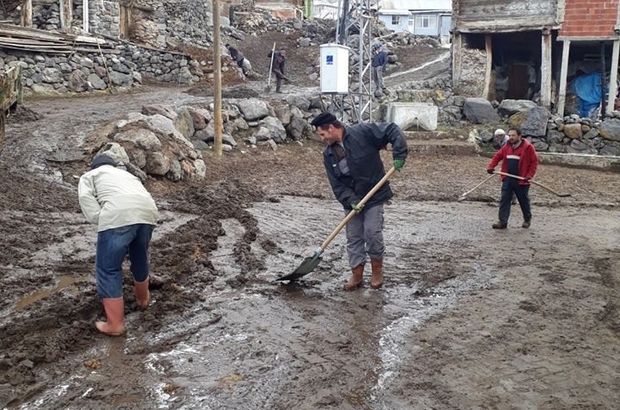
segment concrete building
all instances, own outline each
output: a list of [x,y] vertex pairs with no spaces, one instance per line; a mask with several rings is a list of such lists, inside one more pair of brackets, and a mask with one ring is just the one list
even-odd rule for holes
[[449,40],[450,36],[452,7],[452,0],[379,0],[378,5],[378,18],[385,23],[386,27],[395,31],[408,31],[414,34],[440,37],[445,41]]

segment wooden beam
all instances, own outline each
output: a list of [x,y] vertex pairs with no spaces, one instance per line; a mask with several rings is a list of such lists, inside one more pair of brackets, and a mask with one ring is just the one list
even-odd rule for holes
[[220,47],[221,43],[220,32],[220,0],[212,0],[213,4],[213,15],[214,63],[214,110],[213,114],[214,126],[215,151],[217,155],[221,156],[223,152],[222,139],[222,97],[221,93],[222,89],[221,79],[221,52]]
[[491,84],[492,64],[493,59],[492,44],[492,35],[488,33],[485,36],[486,65],[485,80],[482,98],[489,99],[490,88]]
[[462,55],[462,36],[459,32],[455,32],[453,37],[452,48],[452,84],[455,88],[460,82],[461,75]]
[[558,100],[557,110],[557,114],[563,117],[565,108],[566,98],[567,81],[569,57],[571,42],[570,40],[565,40],[563,45],[562,58],[561,70],[560,75],[560,82]]
[[82,6],[83,14],[83,30],[85,33],[89,33],[89,0],[83,0],[83,8]]
[[609,88],[609,97],[607,103],[607,109],[606,111],[609,116],[614,110],[616,97],[618,89],[617,81],[618,77],[618,71],[620,52],[620,39],[614,41],[613,44],[610,79]]
[[541,105],[550,110],[551,102],[552,74],[552,37],[551,32],[547,30],[542,30],[541,49],[541,87],[540,91],[541,95]]
[[73,19],[73,0],[60,0],[60,19],[61,29],[69,31],[71,30]]
[[32,12],[33,11],[32,4],[32,0],[23,0],[22,4],[21,25],[24,27],[32,27],[33,23],[33,19]]

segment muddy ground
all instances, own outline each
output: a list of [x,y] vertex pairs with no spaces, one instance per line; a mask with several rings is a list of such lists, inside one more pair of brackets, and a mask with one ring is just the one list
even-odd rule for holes
[[96,298],[93,273],[95,230],[84,221],[77,203],[76,184],[88,161],[81,146],[86,136],[100,125],[153,101],[175,105],[201,99],[177,88],[149,88],[127,95],[27,101],[26,107],[43,118],[16,118],[9,124],[6,145],[0,156],[0,289],[0,408],[62,409],[291,409],[612,409],[620,402],[620,312],[618,253],[620,186],[618,174],[541,165],[537,180],[574,196],[562,199],[532,187],[534,218],[531,230],[520,229],[521,218],[516,208],[507,231],[492,231],[500,185],[491,181],[464,202],[456,202],[459,195],[486,177],[486,158],[475,156],[413,155],[392,182],[396,197],[386,208],[386,284],[383,290],[341,291],[347,272],[343,234],[331,244],[316,272],[296,284],[278,284],[274,279],[291,271],[322,242],[344,216],[328,186],[321,161],[321,145],[312,140],[282,145],[276,152],[266,147],[238,149],[219,158],[206,151],[207,179],[199,184],[147,181],[163,214],[151,247],[153,303],[145,313],[137,311],[128,275],[125,284],[127,336],[113,339],[95,333],[92,322],[102,313]]

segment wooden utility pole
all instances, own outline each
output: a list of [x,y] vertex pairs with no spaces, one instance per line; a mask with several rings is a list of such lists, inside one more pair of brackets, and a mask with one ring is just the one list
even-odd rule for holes
[[222,142],[222,101],[221,90],[222,86],[221,81],[221,52],[220,47],[221,43],[220,38],[220,0],[213,0],[213,28],[214,50],[214,124],[215,150],[217,154],[221,156],[223,151]]
[[32,14],[33,10],[32,5],[32,0],[23,0],[22,5],[21,21],[21,25],[24,27],[32,27],[33,23],[33,18]]
[[73,0],[60,0],[60,19],[61,29],[69,31],[71,30],[73,19]]

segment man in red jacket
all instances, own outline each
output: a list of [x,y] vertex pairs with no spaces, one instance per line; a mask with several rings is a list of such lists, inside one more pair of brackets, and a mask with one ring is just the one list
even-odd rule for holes
[[502,161],[501,171],[507,173],[523,177],[524,180],[509,177],[501,176],[502,182],[502,193],[499,212],[499,221],[491,226],[495,229],[506,229],[510,213],[512,195],[516,195],[524,217],[523,228],[529,228],[531,223],[531,209],[529,197],[529,190],[530,184],[529,180],[533,178],[537,169],[538,161],[535,149],[531,143],[522,137],[520,128],[515,127],[510,127],[508,135],[508,141],[494,156],[491,160],[488,166],[487,172],[493,175],[495,167]]

